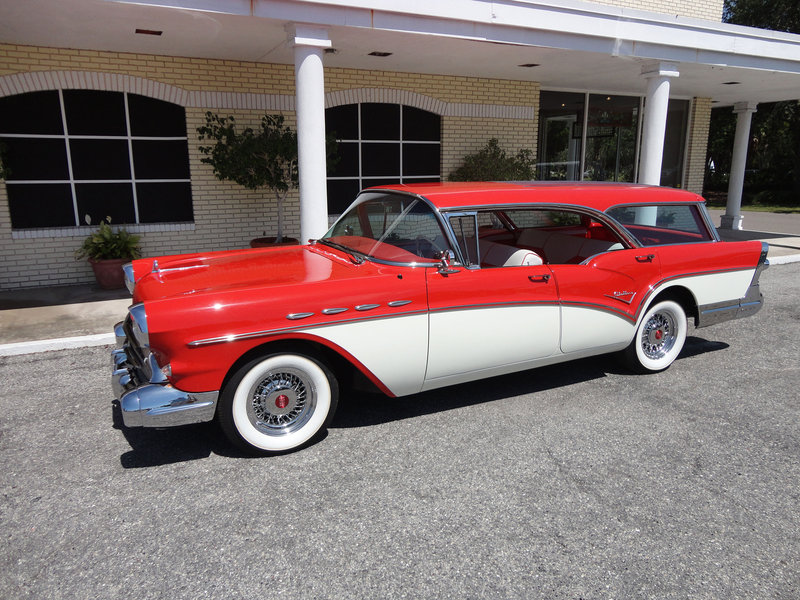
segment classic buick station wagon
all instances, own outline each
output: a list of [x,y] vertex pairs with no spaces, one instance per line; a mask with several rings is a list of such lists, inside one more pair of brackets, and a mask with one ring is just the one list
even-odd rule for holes
[[141,259],[124,267],[134,302],[125,321],[116,326],[117,343],[112,380],[126,426],[164,427],[218,419],[225,434],[244,451],[265,455],[299,448],[315,439],[331,423],[340,391],[367,384],[392,397],[603,353],[618,352],[634,371],[651,372],[665,370],[681,353],[690,317],[698,328],[754,314],[763,306],[758,277],[767,264],[767,245],[760,242],[720,242],[700,196],[683,191],[638,185],[473,183],[396,185],[365,190],[322,238],[301,246],[227,251]]

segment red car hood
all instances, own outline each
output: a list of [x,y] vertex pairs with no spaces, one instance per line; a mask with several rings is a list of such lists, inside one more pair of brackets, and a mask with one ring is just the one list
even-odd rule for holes
[[277,248],[239,250],[169,256],[136,260],[133,264],[135,281],[134,302],[140,302],[201,293],[211,291],[220,292],[259,287],[275,287],[322,281],[333,278],[347,277],[355,265],[342,254],[329,249],[306,246],[294,246]]

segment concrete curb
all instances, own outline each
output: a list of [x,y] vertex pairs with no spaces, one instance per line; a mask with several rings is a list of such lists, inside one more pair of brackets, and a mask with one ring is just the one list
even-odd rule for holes
[[113,333],[105,333],[82,336],[12,343],[0,345],[0,356],[11,356],[29,354],[58,350],[108,345],[114,344],[116,339]]
[[768,259],[771,266],[774,265],[787,264],[791,263],[800,262],[800,254],[792,254],[794,255],[776,256]]

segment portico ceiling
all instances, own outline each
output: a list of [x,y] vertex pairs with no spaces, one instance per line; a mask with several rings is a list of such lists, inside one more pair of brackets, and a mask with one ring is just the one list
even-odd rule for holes
[[[541,82],[543,89],[585,90],[626,94],[644,94],[647,82],[641,75],[644,66],[656,60],[674,63],[681,75],[671,80],[673,97],[710,97],[720,106],[746,101],[762,102],[800,98],[800,36],[570,0],[434,0],[330,0],[326,1],[226,0],[29,0],[0,2],[0,42],[29,45],[271,63],[293,64],[293,52],[286,29],[292,22],[324,26],[335,51],[324,55],[325,67],[468,76]],[[391,53],[385,57],[373,56],[373,52]],[[136,33],[137,29],[162,34]]]

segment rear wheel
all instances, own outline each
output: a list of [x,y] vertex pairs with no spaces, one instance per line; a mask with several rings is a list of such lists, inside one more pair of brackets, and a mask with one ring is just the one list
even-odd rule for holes
[[678,303],[671,300],[666,300],[655,304],[649,308],[637,328],[635,337],[625,352],[627,366],[636,372],[643,373],[656,372],[666,369],[679,355],[683,347],[687,333],[687,318],[684,310]]
[[221,427],[230,440],[245,451],[255,454],[271,454],[294,450],[313,440],[327,428],[335,412],[338,400],[338,385],[334,376],[324,364],[311,357],[299,354],[276,354],[256,359],[242,366],[227,383],[220,398],[219,419]]

